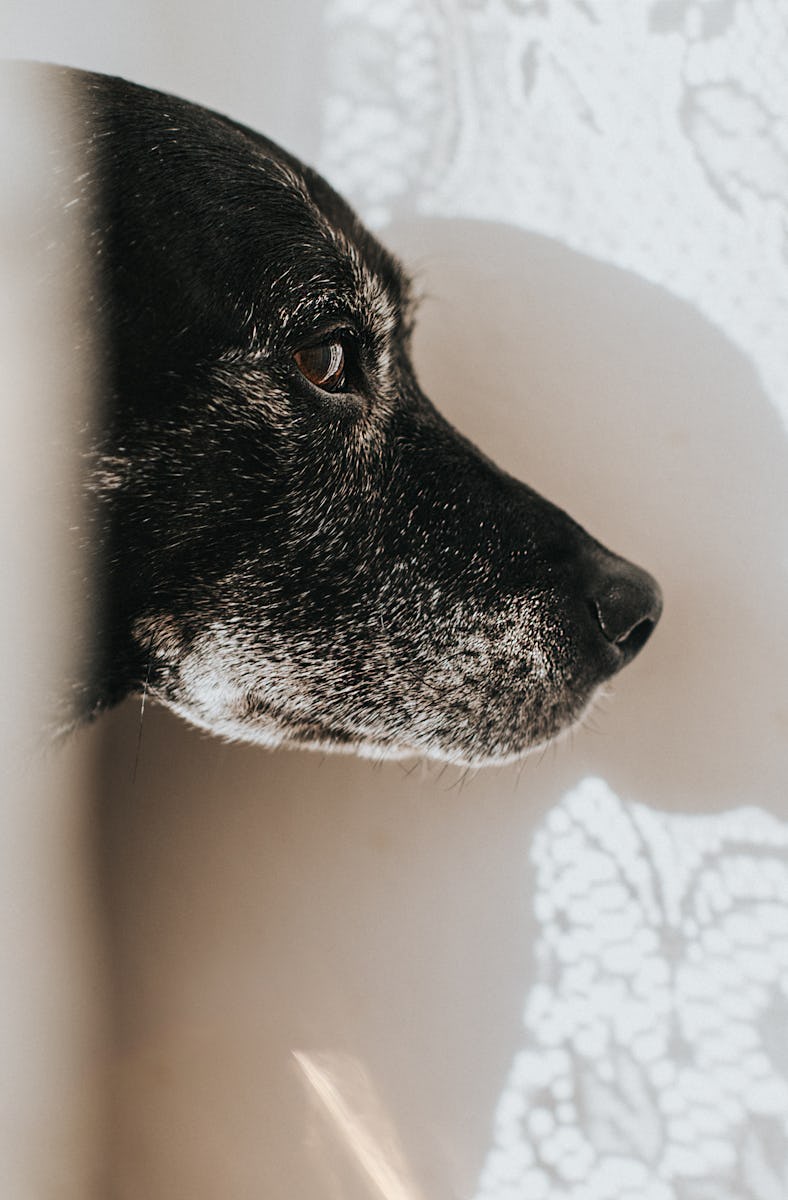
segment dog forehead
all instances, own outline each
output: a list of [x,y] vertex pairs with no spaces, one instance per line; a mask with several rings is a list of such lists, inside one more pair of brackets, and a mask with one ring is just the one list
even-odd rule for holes
[[410,285],[400,264],[365,228],[347,203],[322,176],[258,132],[198,105],[120,81],[91,76],[88,87],[94,146],[110,173],[124,224],[140,227],[139,243],[158,243],[166,252],[157,261],[166,274],[186,262],[192,275],[199,274],[203,293],[206,281],[223,279],[222,289],[235,309],[253,314],[254,324],[263,329],[274,314],[284,321],[297,309],[306,322],[312,307],[316,323],[343,307],[364,324],[385,334],[408,314]]
[[385,279],[351,242],[328,230],[329,247],[304,248],[274,282],[271,293],[280,327],[284,330],[314,327],[348,320],[382,338],[393,335],[402,322],[402,307],[397,295],[390,290]]
[[[411,306],[411,284],[401,264],[384,249],[314,171],[301,174],[288,163],[269,158],[265,164],[269,179],[277,182],[283,193],[273,207],[277,224],[274,234],[278,271],[269,281],[270,294],[283,325],[320,320],[343,312],[382,336],[390,336],[398,326],[406,323]],[[260,215],[263,222],[270,215],[271,209]],[[266,239],[270,251],[272,238]]]
[[389,334],[398,328],[409,328],[412,319],[414,302],[411,282],[403,267],[358,222],[349,230],[334,226],[329,222],[328,232],[340,254],[351,267],[354,290],[369,320],[383,333]]

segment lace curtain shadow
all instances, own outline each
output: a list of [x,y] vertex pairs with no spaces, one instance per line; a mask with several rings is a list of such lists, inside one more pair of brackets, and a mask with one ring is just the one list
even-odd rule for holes
[[495,1117],[493,1144],[480,1179],[476,1200],[582,1200],[756,1200],[776,1200],[785,1195],[788,1097],[788,828],[766,813],[749,808],[707,818],[668,815],[621,801],[602,780],[588,779],[552,811],[534,840],[532,855],[536,873],[535,908],[541,931],[536,949],[536,982],[523,1009],[524,1043],[513,1062]]

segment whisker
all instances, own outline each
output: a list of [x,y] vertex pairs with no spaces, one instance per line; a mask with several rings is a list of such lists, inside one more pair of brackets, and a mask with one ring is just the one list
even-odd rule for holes
[[132,786],[136,783],[137,773],[141,749],[143,722],[151,667],[152,657],[149,653],[146,672],[142,693],[136,747],[135,757],[132,775]]

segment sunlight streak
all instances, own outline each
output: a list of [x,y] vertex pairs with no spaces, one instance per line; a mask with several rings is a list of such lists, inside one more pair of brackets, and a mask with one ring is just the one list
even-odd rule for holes
[[384,1200],[423,1200],[422,1194],[409,1177],[397,1136],[374,1088],[360,1063],[334,1055],[317,1057],[295,1050],[293,1055],[301,1071],[330,1119],[342,1145],[349,1151],[353,1160]]

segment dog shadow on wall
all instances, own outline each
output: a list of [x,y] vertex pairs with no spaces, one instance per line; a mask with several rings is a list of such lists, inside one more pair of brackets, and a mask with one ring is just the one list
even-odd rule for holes
[[634,794],[658,806],[693,812],[749,803],[783,806],[788,752],[788,643],[779,630],[788,595],[785,564],[788,545],[788,434],[750,366],[725,338],[687,305],[629,274],[571,252],[548,239],[475,222],[437,222],[397,229],[392,240],[409,263],[422,263],[429,296],[416,332],[416,358],[425,390],[493,459],[573,513],[594,535],[653,571],[665,591],[665,613],[655,643],[613,685],[613,699],[593,721],[605,734],[598,756]]
[[[706,814],[756,804],[785,817],[784,781],[788,776],[788,650],[781,619],[788,609],[786,432],[751,367],[725,337],[685,304],[632,276],[515,229],[471,221],[415,221],[393,227],[382,237],[413,268],[427,295],[415,335],[414,359],[425,391],[448,418],[503,467],[566,509],[601,541],[649,569],[663,585],[666,612],[653,639],[579,731],[523,765],[462,776],[454,770],[223,745],[156,709],[146,710],[135,776],[139,703],[128,703],[86,735],[102,742],[104,807],[102,848],[118,995],[115,1159],[130,1194],[206,1196],[260,1193],[363,1197],[382,1194],[319,1103],[308,1118],[307,1088],[292,1052],[361,1062],[400,1141],[400,1200],[473,1194],[490,1147],[496,1103],[523,1035],[522,1004],[537,975],[534,836],[566,794],[590,777],[602,778],[615,796],[675,814]],[[304,1151],[305,1122],[312,1130],[314,1154]]]

